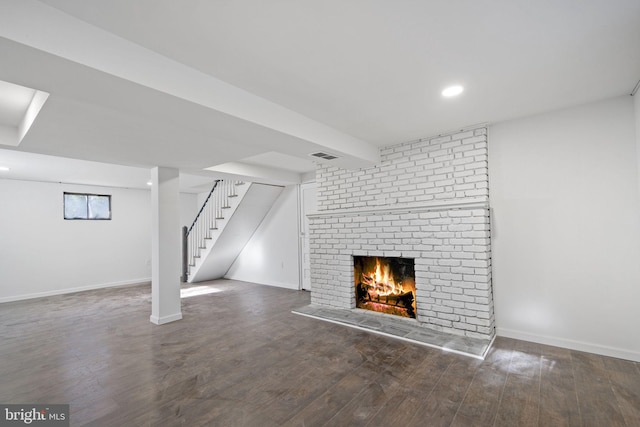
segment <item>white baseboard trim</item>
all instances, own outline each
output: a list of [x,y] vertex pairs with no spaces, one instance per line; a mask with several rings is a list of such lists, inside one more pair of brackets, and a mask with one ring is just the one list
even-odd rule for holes
[[498,336],[517,339],[527,341],[564,348],[618,358],[633,361],[640,362],[640,352],[590,343],[572,340],[563,338],[547,336],[497,327],[496,330]]
[[44,297],[65,294],[91,290],[114,287],[120,287],[140,285],[151,282],[151,278],[142,278],[138,279],[124,281],[105,283],[72,288],[61,289],[27,294],[4,297],[0,297],[0,303],[24,300]]
[[152,315],[150,317],[150,321],[155,324],[157,325],[161,325],[172,322],[177,321],[182,319],[182,313],[181,312],[166,316],[160,317]]

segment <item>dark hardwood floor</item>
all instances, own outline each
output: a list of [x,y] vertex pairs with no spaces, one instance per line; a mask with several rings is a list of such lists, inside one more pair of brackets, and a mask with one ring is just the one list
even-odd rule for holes
[[25,301],[0,304],[0,403],[70,403],[71,425],[116,426],[407,426],[640,426],[640,363],[498,337],[486,360],[481,361],[289,313],[293,309],[309,303],[309,293],[231,281],[201,283],[215,292],[183,299],[183,320],[158,327],[150,323],[150,285],[107,289]]

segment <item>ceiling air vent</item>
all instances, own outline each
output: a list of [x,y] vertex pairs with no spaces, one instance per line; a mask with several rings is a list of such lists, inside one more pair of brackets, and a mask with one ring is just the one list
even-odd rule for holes
[[317,152],[315,153],[311,153],[310,156],[320,158],[326,160],[333,160],[338,158],[338,156],[322,152]]

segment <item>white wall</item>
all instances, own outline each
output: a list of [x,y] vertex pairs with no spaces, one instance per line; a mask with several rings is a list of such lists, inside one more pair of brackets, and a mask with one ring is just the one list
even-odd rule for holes
[[298,185],[292,185],[285,188],[254,234],[233,264],[225,276],[226,278],[293,289],[299,289],[300,285],[298,234]]
[[180,193],[180,227],[186,226],[189,227],[194,220],[200,206],[197,205],[197,194],[184,193]]
[[507,336],[621,357],[640,361],[640,204],[638,185],[633,98],[626,96],[574,108],[494,125],[489,130],[489,162],[492,214],[493,284],[498,335]]
[[[69,292],[81,290],[149,281],[151,274],[151,216],[150,191],[0,179],[0,302]],[[108,194],[112,195],[112,221],[64,221],[63,216],[63,191]],[[181,194],[181,214],[191,216],[195,214],[196,195]]]

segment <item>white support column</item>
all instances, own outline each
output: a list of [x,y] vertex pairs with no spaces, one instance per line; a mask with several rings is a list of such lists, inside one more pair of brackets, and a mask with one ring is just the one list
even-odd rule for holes
[[158,325],[182,319],[180,294],[181,246],[179,200],[179,171],[173,168],[155,167],[152,172],[152,311],[150,318],[151,322]]

